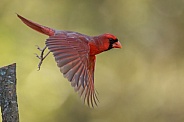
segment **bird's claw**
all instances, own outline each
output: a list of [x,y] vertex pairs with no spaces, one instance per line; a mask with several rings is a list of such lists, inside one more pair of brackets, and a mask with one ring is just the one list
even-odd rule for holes
[[44,61],[42,60],[41,59],[38,65],[38,70],[36,71],[39,71],[42,63]]
[[41,58],[38,54],[34,53],[38,59],[42,59]]
[[43,51],[43,49],[42,49],[37,45],[35,45],[39,51]]
[[38,65],[38,71],[39,71],[43,61],[50,52],[50,50],[44,57],[44,52],[47,47],[46,46],[42,49],[37,45],[35,45],[39,51],[41,51],[40,57],[39,55],[35,53],[35,54],[38,59],[40,59],[40,61]]
[[40,58],[40,61],[38,65],[38,71],[39,71],[43,61],[44,60],[43,55],[40,55],[39,57],[39,55],[35,53],[36,56],[39,60]]

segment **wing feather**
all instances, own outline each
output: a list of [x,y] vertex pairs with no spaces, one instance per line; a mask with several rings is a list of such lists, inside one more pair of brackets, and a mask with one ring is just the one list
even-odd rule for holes
[[57,65],[60,69],[64,76],[65,77],[71,82],[71,86],[74,87],[74,90],[79,93],[85,104],[86,102],[88,106],[94,107],[94,105],[98,106],[97,105],[98,98],[97,97],[96,92],[94,88],[94,74],[95,60],[95,56],[90,56],[89,53],[90,50],[87,42],[86,41],[85,37],[80,34],[72,32],[67,32],[69,33],[63,32],[59,33],[49,37],[50,38],[46,40],[46,45],[51,52],[53,52],[53,54],[57,63]]
[[80,63],[77,64],[73,67],[70,68],[69,71],[68,71],[65,73],[63,73],[65,77],[67,77],[69,81],[73,81],[72,80],[75,74],[78,69],[78,68],[80,65]]
[[76,61],[70,62],[70,65],[69,63],[65,65],[64,64],[61,68],[60,66],[60,70],[61,70],[63,74],[65,74],[76,65],[78,64],[78,60],[74,60]]

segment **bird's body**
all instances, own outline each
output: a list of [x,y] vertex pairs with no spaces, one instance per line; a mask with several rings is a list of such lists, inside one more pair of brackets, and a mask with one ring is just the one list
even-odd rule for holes
[[[88,105],[93,107],[95,103],[96,106],[97,104],[98,99],[96,93],[96,92],[94,88],[94,74],[96,55],[102,52],[109,50],[113,48],[121,48],[121,44],[115,36],[111,34],[104,34],[97,36],[88,36],[77,32],[69,31],[65,31],[57,30],[43,26],[26,19],[23,17],[19,15],[17,15],[24,23],[33,29],[41,33],[49,36],[49,37],[46,41],[46,46],[44,49],[48,47],[48,48],[53,54],[57,63],[57,65],[60,69],[64,76],[65,77],[71,82],[71,84],[74,88],[80,95]],[[42,53],[41,57],[41,61],[40,64],[45,58]]]

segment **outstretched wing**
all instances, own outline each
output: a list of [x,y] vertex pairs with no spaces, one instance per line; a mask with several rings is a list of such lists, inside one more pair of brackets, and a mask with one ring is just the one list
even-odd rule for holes
[[60,70],[63,74],[71,83],[71,84],[83,99],[85,104],[87,101],[88,106],[90,106],[94,107],[94,104],[97,105],[98,97],[97,99],[96,93],[94,87],[94,72],[95,60],[95,56],[89,56],[89,51],[90,51],[89,47],[88,42],[85,38],[85,37],[73,32],[60,32],[60,33],[53,35],[55,36],[50,36],[46,41],[46,45],[51,52],[53,52],[53,54],[57,63],[57,65],[60,69]]

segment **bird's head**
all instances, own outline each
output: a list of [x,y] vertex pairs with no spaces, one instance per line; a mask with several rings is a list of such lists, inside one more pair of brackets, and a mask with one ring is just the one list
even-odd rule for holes
[[114,48],[122,48],[122,45],[121,44],[115,36],[111,34],[107,33],[105,34],[103,34],[102,37],[105,45],[103,46],[106,46],[107,50],[106,48],[106,51],[111,49]]
[[94,36],[93,39],[92,43],[90,43],[90,53],[91,55],[95,55],[105,51],[107,51],[113,48],[122,48],[121,44],[115,36],[111,34],[107,33],[105,34],[103,34],[98,36]]

